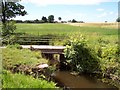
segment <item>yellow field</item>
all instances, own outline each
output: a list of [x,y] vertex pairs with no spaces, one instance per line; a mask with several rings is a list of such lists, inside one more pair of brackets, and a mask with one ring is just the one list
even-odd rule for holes
[[86,27],[94,27],[107,28],[113,28],[118,29],[118,23],[116,22],[112,22],[110,23],[67,23],[67,24],[75,26]]

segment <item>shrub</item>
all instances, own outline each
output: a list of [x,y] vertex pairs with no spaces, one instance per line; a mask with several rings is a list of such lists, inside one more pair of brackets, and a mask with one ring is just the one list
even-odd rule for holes
[[2,27],[2,35],[4,36],[9,35],[13,33],[14,33],[15,29],[16,29],[15,22],[13,21],[7,21]]
[[94,50],[90,48],[87,44],[87,42],[83,36],[82,36],[78,39],[73,39],[69,41],[68,42],[67,47],[64,52],[65,54],[65,56],[67,64],[70,64],[73,70],[81,72],[90,73],[96,72],[96,71],[100,70],[100,63],[99,59],[98,59],[96,54],[95,54]]
[[[119,57],[120,53],[119,48],[117,44],[112,45],[111,43],[105,43],[107,42],[102,43],[104,42],[99,42],[99,39],[98,41],[99,43],[95,45],[95,50],[100,60],[100,62],[103,75],[104,74],[110,75],[111,74],[116,74],[117,76],[120,75],[120,73],[118,73],[119,67],[120,63],[119,65],[120,62]],[[101,40],[104,41],[106,40]]]

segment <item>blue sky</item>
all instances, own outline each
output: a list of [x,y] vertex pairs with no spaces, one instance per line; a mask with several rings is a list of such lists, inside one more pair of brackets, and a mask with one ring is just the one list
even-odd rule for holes
[[115,22],[115,21],[118,16],[118,0],[114,0],[114,3],[113,0],[82,0],[24,0],[21,2],[20,3],[25,6],[25,9],[28,13],[29,14],[23,17],[22,16],[18,16],[14,19],[25,20],[32,20],[39,19],[39,20],[44,16],[48,17],[49,15],[53,15],[55,16],[55,20],[58,20],[58,17],[62,17],[63,22],[64,21],[68,21],[69,20],[75,19],[79,21],[90,22],[102,22],[106,21],[111,22]]

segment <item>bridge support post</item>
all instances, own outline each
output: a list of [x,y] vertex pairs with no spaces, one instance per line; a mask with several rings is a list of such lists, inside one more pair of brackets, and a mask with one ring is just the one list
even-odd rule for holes
[[60,62],[65,60],[64,54],[60,54]]
[[59,68],[61,70],[65,70],[66,68],[65,64],[64,63],[65,59],[64,54],[60,54],[60,58],[58,59],[60,59]]
[[50,60],[54,59],[53,58],[53,54],[48,54]]

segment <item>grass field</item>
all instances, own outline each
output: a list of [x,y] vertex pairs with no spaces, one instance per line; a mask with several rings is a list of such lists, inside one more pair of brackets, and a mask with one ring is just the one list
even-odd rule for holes
[[104,28],[104,27],[108,27],[108,25],[106,26],[106,25],[103,27],[102,27],[98,26],[94,27],[95,25],[90,27],[86,26],[84,27],[78,26],[74,26],[67,24],[17,24],[17,28],[16,32],[20,32],[38,35],[38,34],[42,35],[40,34],[72,34],[76,32],[80,32],[86,34],[96,33],[104,35],[117,35],[118,33],[118,32],[117,28]]
[[[108,24],[104,23],[72,23],[64,24],[56,23],[52,24],[48,23],[44,24],[24,24],[26,23],[20,24],[21,23],[17,24],[15,25],[17,25],[17,29],[16,32],[22,33],[20,32],[34,35],[45,35],[49,34],[62,35],[63,37],[66,36],[75,36],[77,34],[79,36],[81,34],[88,38],[92,44],[94,40],[95,43],[96,41],[96,40],[100,38],[109,40],[110,42],[111,40],[111,44],[113,41],[113,43],[118,41],[118,31],[117,27],[118,27],[116,23],[106,23]],[[63,45],[61,44],[56,44],[59,45]],[[113,26],[115,27],[117,28],[113,28]]]

